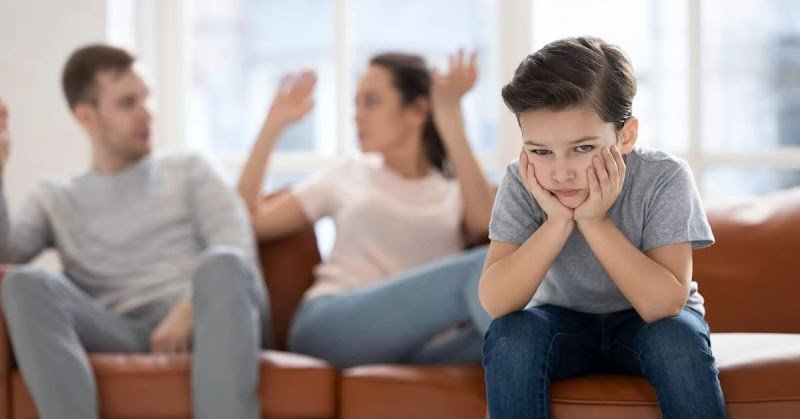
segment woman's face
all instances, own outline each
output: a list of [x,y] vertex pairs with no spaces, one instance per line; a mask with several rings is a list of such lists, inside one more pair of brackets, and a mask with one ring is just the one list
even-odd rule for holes
[[395,146],[399,146],[420,131],[425,117],[420,117],[420,112],[413,106],[403,105],[401,93],[393,85],[391,72],[387,68],[377,65],[371,65],[362,76],[358,85],[355,103],[355,119],[360,146],[363,152],[384,152]]

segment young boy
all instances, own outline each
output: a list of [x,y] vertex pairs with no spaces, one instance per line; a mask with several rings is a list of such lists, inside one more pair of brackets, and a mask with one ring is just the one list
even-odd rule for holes
[[701,294],[692,280],[692,249],[712,245],[713,239],[688,164],[666,153],[635,148],[639,121],[631,115],[636,86],[632,65],[621,50],[596,38],[572,38],[556,41],[525,58],[502,93],[505,102],[518,118],[524,143],[519,162],[510,164],[497,194],[490,226],[491,242],[479,288],[481,303],[494,319],[484,341],[484,361],[490,416],[494,419],[521,418],[549,418],[549,381],[600,372],[645,376],[655,388],[664,418],[724,418],[725,406],[711,350]]

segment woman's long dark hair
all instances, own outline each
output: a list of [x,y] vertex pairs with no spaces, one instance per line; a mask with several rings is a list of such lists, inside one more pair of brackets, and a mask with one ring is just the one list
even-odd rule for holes
[[[391,73],[393,86],[400,92],[403,105],[409,105],[419,97],[430,98],[431,84],[431,74],[424,59],[420,55],[391,52],[377,55],[370,60],[370,65],[376,65],[387,69]],[[425,151],[430,163],[438,169],[446,176],[452,176],[443,142],[433,121],[432,111],[429,111],[423,130],[422,138]]]

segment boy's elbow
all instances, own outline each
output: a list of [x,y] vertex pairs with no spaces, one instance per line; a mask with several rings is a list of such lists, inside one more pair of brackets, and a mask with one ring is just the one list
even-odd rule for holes
[[479,286],[479,291],[478,295],[480,304],[487,313],[493,320],[501,317],[506,314],[497,304],[492,302],[491,299],[486,296],[486,292],[484,288]]
[[681,304],[674,304],[666,305],[663,307],[658,307],[654,309],[644,310],[639,313],[643,321],[648,324],[656,322],[660,320],[677,316],[681,313],[685,302]]

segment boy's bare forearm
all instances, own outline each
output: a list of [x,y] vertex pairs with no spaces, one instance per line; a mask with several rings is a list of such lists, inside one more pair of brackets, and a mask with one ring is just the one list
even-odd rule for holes
[[493,318],[497,318],[509,313],[523,309],[528,303],[536,292],[546,273],[564,246],[574,227],[574,222],[568,221],[546,221],[516,251],[498,260],[484,270],[480,283],[479,292],[482,305]]
[[688,298],[688,288],[681,284],[674,274],[635,247],[608,218],[594,222],[577,222],[578,227],[595,255],[611,278],[636,311],[647,323],[678,314]]

